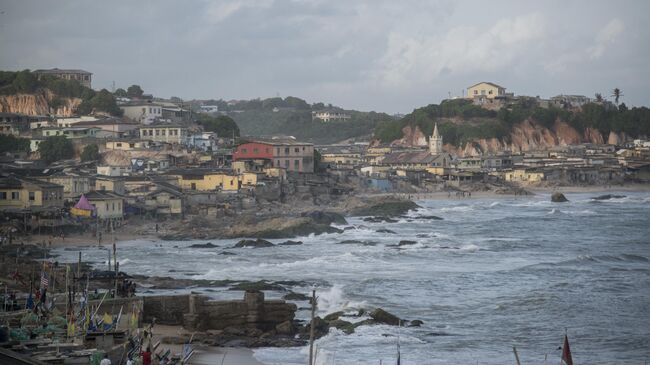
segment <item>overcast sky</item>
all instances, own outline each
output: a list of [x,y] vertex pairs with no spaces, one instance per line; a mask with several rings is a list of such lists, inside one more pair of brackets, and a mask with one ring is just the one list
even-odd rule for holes
[[119,1],[64,1],[0,0],[0,69],[79,68],[93,72],[93,88],[126,87],[136,82],[147,92],[162,97],[243,99],[293,95],[314,102],[320,101],[354,109],[383,111],[391,113],[403,112],[461,94],[466,87],[480,81],[493,81],[518,94],[548,97],[562,93],[592,96],[598,91],[609,97],[613,88],[620,88],[628,105],[650,105],[648,86],[650,79],[650,1],[454,1],[396,0],[340,1],[327,0]]

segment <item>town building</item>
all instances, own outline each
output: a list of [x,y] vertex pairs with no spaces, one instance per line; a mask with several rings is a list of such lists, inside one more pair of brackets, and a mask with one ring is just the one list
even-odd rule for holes
[[139,123],[144,124],[150,124],[163,117],[163,106],[155,103],[135,103],[133,104],[127,104],[118,106],[124,111],[124,116]]
[[313,144],[309,143],[300,142],[290,138],[278,138],[274,139],[258,139],[239,145],[233,153],[233,161],[248,160],[257,160],[264,161],[269,165],[273,167],[283,168],[288,171],[306,173],[310,173],[314,172],[314,148]]
[[179,125],[167,124],[155,124],[153,125],[143,126],[139,128],[139,138],[143,140],[149,140],[159,142],[163,142],[175,144],[182,144],[186,143],[187,137],[187,128]]
[[129,176],[132,172],[132,165],[98,165],[96,169],[97,174],[99,175],[115,177],[120,176]]
[[63,208],[64,198],[64,188],[60,185],[25,177],[9,176],[0,179],[0,209],[4,210],[13,208],[22,209],[57,208]]
[[135,139],[131,140],[121,140],[107,140],[105,144],[105,150],[120,150],[124,151],[141,150],[150,149],[153,145],[153,141],[148,141]]
[[95,209],[95,214],[98,219],[107,220],[107,219],[114,220],[122,219],[124,216],[124,199],[122,196],[112,192],[106,191],[92,191],[84,195],[88,201]]
[[238,175],[231,171],[223,170],[197,169],[186,169],[184,170],[176,170],[168,172],[168,175],[176,176],[177,180],[177,186],[184,190],[201,191],[212,191],[237,192],[241,187],[241,183]]
[[218,135],[214,132],[203,132],[199,133],[190,134],[187,139],[186,145],[203,151],[210,151],[216,150],[218,143]]
[[506,88],[498,85],[491,82],[480,82],[467,88],[467,98],[471,99],[477,97],[484,96],[491,99],[501,96],[506,96]]
[[181,215],[183,211],[183,195],[181,191],[165,186],[159,186],[157,190],[151,192],[144,196],[145,209],[154,213],[155,216],[176,215]]
[[347,166],[357,166],[361,164],[363,151],[364,146],[358,145],[333,145],[329,146],[319,146],[317,149],[321,156],[321,163],[331,168]]
[[312,111],[312,120],[320,120],[324,122],[337,121],[345,121],[351,119],[351,115],[341,111],[331,110],[323,110],[319,111]]
[[51,69],[39,69],[32,72],[36,75],[39,80],[44,76],[52,76],[60,78],[66,80],[75,80],[85,87],[92,88],[92,73],[83,70],[75,69],[62,69],[55,68]]
[[83,194],[88,193],[91,189],[91,182],[89,177],[77,173],[65,172],[57,172],[48,176],[35,177],[36,179],[54,184],[61,185],[63,188],[63,193],[66,200],[79,198]]

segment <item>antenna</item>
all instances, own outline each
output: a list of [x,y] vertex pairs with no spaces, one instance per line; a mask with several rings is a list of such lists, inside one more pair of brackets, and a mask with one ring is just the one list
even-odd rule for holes
[[114,93],[115,91],[115,81],[112,81],[112,88],[111,92]]

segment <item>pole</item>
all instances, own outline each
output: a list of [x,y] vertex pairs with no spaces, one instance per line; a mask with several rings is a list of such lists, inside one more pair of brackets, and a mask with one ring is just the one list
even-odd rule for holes
[[311,302],[312,306],[311,311],[310,334],[309,345],[309,365],[314,365],[313,350],[315,332],[314,328],[315,322],[315,314],[317,302],[316,292],[314,289],[312,292],[312,298]]
[[517,351],[515,346],[513,346],[513,351],[516,361],[517,365],[521,365]]

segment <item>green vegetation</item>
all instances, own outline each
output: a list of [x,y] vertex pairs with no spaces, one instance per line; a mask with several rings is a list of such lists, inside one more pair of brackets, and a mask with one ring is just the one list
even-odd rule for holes
[[117,105],[115,97],[106,89],[102,89],[100,92],[94,93],[92,97],[83,100],[79,107],[77,111],[82,114],[89,114],[94,111],[99,111],[106,112],[114,116],[121,116],[123,112]]
[[100,159],[99,149],[97,144],[90,144],[85,146],[81,154],[81,161],[83,162],[92,161],[96,161]]
[[214,117],[206,114],[198,113],[196,122],[201,125],[205,131],[216,132],[219,137],[237,137],[241,134],[238,126],[233,119],[227,116],[222,116]]
[[142,96],[144,93],[143,89],[138,85],[131,85],[126,91],[126,96],[131,97],[138,97],[136,98],[142,97]]
[[29,139],[24,138],[16,137],[12,135],[8,135],[0,134],[0,153],[11,152],[30,152],[30,143]]
[[122,88],[117,88],[113,94],[117,97],[127,97],[128,95],[126,90]]
[[42,160],[49,164],[60,160],[69,159],[74,156],[74,149],[72,143],[64,136],[52,136],[47,138],[39,144],[38,149]]
[[470,100],[445,100],[439,105],[434,104],[417,109],[398,121],[380,123],[375,130],[374,137],[386,143],[402,137],[402,129],[406,126],[418,126],[425,135],[430,135],[436,121],[445,142],[458,146],[475,139],[488,138],[508,139],[513,126],[529,119],[544,127],[552,129],[558,120],[566,122],[581,133],[590,128],[598,130],[606,137],[610,131],[623,132],[632,137],[650,135],[650,109],[644,107],[628,109],[623,102],[618,108],[606,103],[592,103],[583,106],[581,111],[575,112],[559,108],[540,108],[534,99],[522,99],[518,103],[495,112],[472,105]]
[[33,93],[40,89],[48,89],[57,96],[50,101],[50,107],[54,109],[63,106],[63,102],[61,98],[81,98],[82,102],[77,112],[87,114],[94,110],[100,112],[106,112],[116,116],[122,116],[122,111],[117,106],[114,95],[104,89],[97,93],[93,90],[82,85],[77,80],[66,80],[47,75],[38,80],[35,74],[28,70],[14,72],[8,71],[0,71],[0,94],[5,95],[10,95],[22,93]]

